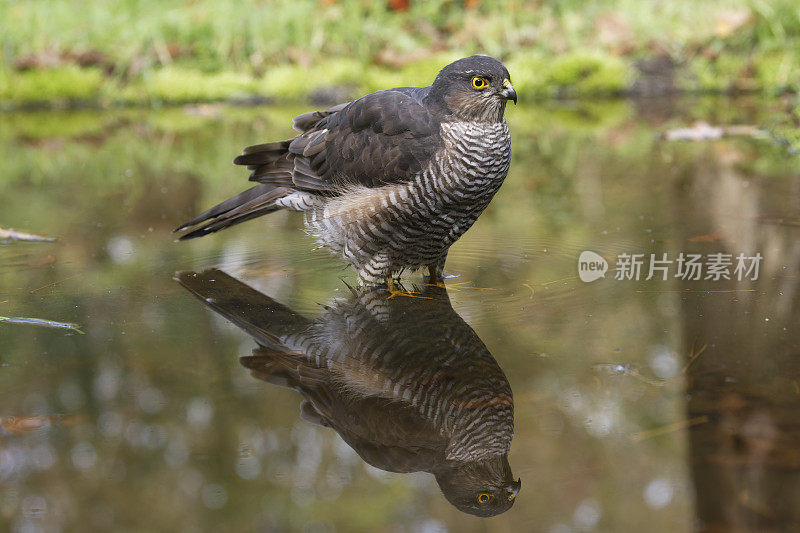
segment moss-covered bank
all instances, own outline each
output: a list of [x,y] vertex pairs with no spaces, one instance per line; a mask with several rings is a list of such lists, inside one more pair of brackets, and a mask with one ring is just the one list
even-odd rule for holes
[[435,0],[427,2],[363,2],[358,0],[196,1],[111,0],[107,1],[43,0],[35,3],[0,0],[0,107],[146,105],[204,101],[311,102],[321,105],[389,86],[427,84],[442,65],[455,58],[474,53],[488,53],[506,61],[521,98],[586,97],[631,94],[647,96],[669,92],[746,92],[779,93],[800,89],[800,5],[792,0],[742,0],[651,3],[620,0],[537,3],[508,0],[497,2]]

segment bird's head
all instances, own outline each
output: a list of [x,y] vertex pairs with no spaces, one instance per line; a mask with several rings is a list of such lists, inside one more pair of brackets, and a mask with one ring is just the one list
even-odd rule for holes
[[433,471],[442,493],[450,503],[463,512],[482,517],[488,517],[500,514],[511,508],[521,487],[521,480],[514,480],[506,455],[498,455],[483,460],[464,462],[449,462]]
[[430,96],[436,103],[444,108],[444,112],[460,120],[468,121],[495,122],[502,120],[507,101],[512,100],[516,105],[517,95],[511,83],[509,72],[501,62],[488,56],[476,55],[460,59],[446,66],[440,71],[431,87]]

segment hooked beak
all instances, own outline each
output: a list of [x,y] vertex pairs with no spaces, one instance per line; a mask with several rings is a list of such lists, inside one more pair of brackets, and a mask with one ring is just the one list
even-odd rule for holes
[[509,79],[505,79],[503,82],[503,90],[499,93],[508,100],[513,100],[514,104],[517,105],[517,94],[511,83]]
[[[521,488],[521,478],[506,488],[507,495],[509,501],[513,501],[518,494]],[[512,90],[513,92],[513,87]]]

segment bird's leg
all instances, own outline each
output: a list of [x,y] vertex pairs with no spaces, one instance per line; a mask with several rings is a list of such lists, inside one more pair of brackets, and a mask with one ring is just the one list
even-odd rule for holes
[[429,273],[429,275],[425,281],[429,284],[438,286],[444,288],[444,265],[447,257],[446,254],[436,262],[427,266]]
[[383,280],[389,293],[387,300],[399,295],[402,296],[428,299],[427,297],[419,296],[416,293],[407,291],[398,283],[396,283],[389,266],[389,260],[386,253],[381,252],[372,257],[370,261],[363,265],[359,270],[359,283],[363,286],[370,286],[379,285]]

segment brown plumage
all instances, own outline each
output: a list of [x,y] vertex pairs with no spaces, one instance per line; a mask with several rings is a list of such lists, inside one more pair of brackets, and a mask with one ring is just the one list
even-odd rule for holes
[[514,478],[507,458],[513,434],[513,397],[507,378],[482,341],[452,308],[444,288],[428,284],[418,298],[396,298],[389,300],[378,290],[363,288],[330,303],[319,317],[310,320],[216,269],[202,273],[180,272],[177,280],[209,307],[253,336],[259,347],[240,361],[259,379],[272,384],[293,388],[302,394],[301,416],[309,422],[334,429],[364,460],[376,468],[396,472],[424,471],[433,474],[444,496],[461,511],[481,516],[493,516],[511,508],[522,483]]
[[405,87],[375,92],[354,101],[295,117],[293,126],[300,133],[292,139],[247,147],[233,162],[252,170],[250,180],[259,184],[184,223],[176,231],[190,229],[180,239],[192,239],[283,208],[307,212],[306,225],[324,246],[341,256],[358,270],[360,282],[373,283],[404,270],[429,266],[432,275],[441,276],[448,248],[472,225],[502,183],[509,166],[510,142],[504,114],[507,99],[517,100],[507,71],[499,61],[485,56],[471,56],[444,67],[430,88]]

